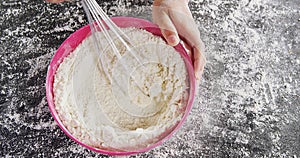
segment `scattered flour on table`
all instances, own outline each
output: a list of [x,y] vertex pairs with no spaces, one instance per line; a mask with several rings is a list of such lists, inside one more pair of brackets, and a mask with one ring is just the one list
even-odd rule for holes
[[[125,48],[123,44],[118,40],[115,41],[116,46],[119,50],[122,58],[113,55],[112,50],[108,46],[102,33],[96,33],[101,40],[102,47],[108,51],[103,51],[106,56],[102,56],[103,62],[107,71],[107,74],[99,62],[99,52],[95,50],[93,38],[88,37],[67,57],[62,62],[56,72],[54,84],[54,97],[56,109],[63,123],[71,134],[81,141],[91,146],[101,148],[108,148],[126,150],[139,149],[150,145],[156,142],[161,137],[165,136],[182,118],[185,108],[187,97],[187,87],[189,86],[185,64],[179,53],[172,47],[167,45],[160,37],[155,36],[148,32],[143,30],[131,28],[124,29],[134,46],[134,52],[140,61],[136,60]],[[126,69],[121,65],[126,63]]]

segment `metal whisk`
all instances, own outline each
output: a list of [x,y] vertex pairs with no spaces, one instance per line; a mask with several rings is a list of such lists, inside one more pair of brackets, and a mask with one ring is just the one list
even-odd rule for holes
[[[123,46],[125,46],[126,50],[131,54],[140,65],[142,65],[141,61],[136,54],[133,49],[133,45],[130,41],[129,37],[112,21],[98,4],[95,0],[82,0],[83,7],[85,11],[88,16],[88,18],[91,28],[92,34],[94,34],[98,31],[101,31],[104,35],[115,56],[120,60],[122,57],[119,50],[118,49],[115,44],[114,40],[109,33],[108,30],[112,31],[116,38],[122,42]],[[95,44],[97,48],[97,50],[100,50],[99,55],[100,53],[100,61],[105,72],[110,81],[112,81],[112,78],[108,74],[105,63],[106,62],[105,57],[106,54],[103,54],[104,47],[103,45],[99,46],[99,42],[100,40],[98,36],[94,36],[95,39]],[[129,71],[127,66],[125,63],[121,63],[121,64],[126,71]]]
[[[96,48],[99,52],[100,61],[102,68],[106,75],[109,80],[113,85],[115,96],[121,96],[119,102],[119,106],[126,112],[131,115],[142,117],[146,117],[155,114],[162,107],[154,106],[150,106],[146,108],[130,107],[130,99],[127,87],[122,84],[125,82],[116,81],[125,76],[132,79],[133,82],[142,94],[151,98],[149,94],[145,92],[138,83],[136,78],[129,72],[133,72],[133,68],[129,67],[127,62],[121,61],[122,55],[116,45],[115,39],[119,40],[126,49],[126,50],[134,61],[136,63],[144,69],[142,61],[134,49],[134,46],[129,37],[113,22],[98,4],[95,0],[82,0],[81,2],[86,13],[90,24],[92,33],[95,43]],[[114,78],[114,75],[110,75],[108,71],[109,64],[106,56],[107,54],[105,51],[106,47],[102,45],[101,40],[95,33],[101,31],[103,34],[108,44],[112,51],[114,56],[120,61],[121,66],[125,72],[119,71],[126,75],[122,75],[117,74],[119,78]],[[112,34],[115,38],[113,39]]]

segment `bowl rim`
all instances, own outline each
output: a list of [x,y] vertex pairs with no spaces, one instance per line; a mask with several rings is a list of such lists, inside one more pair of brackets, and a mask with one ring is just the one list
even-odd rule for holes
[[[173,136],[179,129],[185,121],[190,112],[193,105],[195,94],[196,79],[194,73],[193,65],[191,59],[184,48],[181,43],[174,47],[177,51],[181,55],[185,62],[190,80],[190,86],[189,97],[186,108],[184,114],[179,122],[173,128],[170,133],[165,136],[155,143],[148,146],[148,147],[137,150],[131,151],[114,151],[97,148],[85,144],[72,135],[63,124],[58,115],[55,108],[54,101],[53,85],[54,81],[54,77],[57,69],[62,62],[64,58],[68,56],[86,37],[90,35],[90,28],[89,23],[76,31],[69,36],[60,46],[52,58],[48,68],[46,82],[46,96],[49,108],[52,115],[54,119],[58,125],[66,135],[77,143],[84,147],[88,149],[102,154],[111,155],[130,155],[145,152],[150,150],[160,145]],[[133,27],[142,29],[147,31],[157,36],[163,37],[161,32],[158,26],[149,21],[142,19],[138,18],[119,16],[121,17],[112,17],[111,19],[120,27]]]

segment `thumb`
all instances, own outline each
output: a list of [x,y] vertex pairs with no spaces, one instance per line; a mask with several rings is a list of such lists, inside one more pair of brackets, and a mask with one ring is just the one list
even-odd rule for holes
[[158,25],[161,30],[163,36],[166,40],[168,44],[172,46],[176,46],[180,41],[176,28],[174,25],[167,12],[168,12],[168,9],[165,7],[158,6],[154,6],[153,9],[153,21]]
[[181,41],[180,40],[178,36],[177,32],[175,32],[162,28],[161,27],[161,31],[164,37],[169,45],[174,46],[179,45],[177,44]]

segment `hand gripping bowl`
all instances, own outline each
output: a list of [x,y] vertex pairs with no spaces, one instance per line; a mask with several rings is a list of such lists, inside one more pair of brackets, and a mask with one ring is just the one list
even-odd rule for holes
[[[187,69],[189,80],[189,88],[187,104],[182,118],[179,123],[174,126],[171,131],[166,134],[157,142],[145,148],[133,151],[115,151],[103,148],[99,149],[85,144],[72,135],[68,130],[63,124],[59,117],[57,112],[55,108],[53,86],[55,74],[59,66],[65,57],[72,53],[75,48],[91,33],[89,24],[78,30],[67,38],[61,45],[53,57],[50,63],[48,70],[46,81],[46,92],[48,104],[53,117],[65,134],[79,144],[93,151],[109,155],[127,155],[139,153],[147,151],[161,144],[172,136],[182,125],[191,110],[194,99],[195,93],[195,81],[194,72],[191,60],[186,51],[184,47],[180,44],[174,47],[184,60]],[[126,17],[115,17],[111,18],[119,27],[124,28],[129,27],[133,27],[143,29],[157,36],[163,37],[160,30],[157,26],[150,22],[142,19]]]

